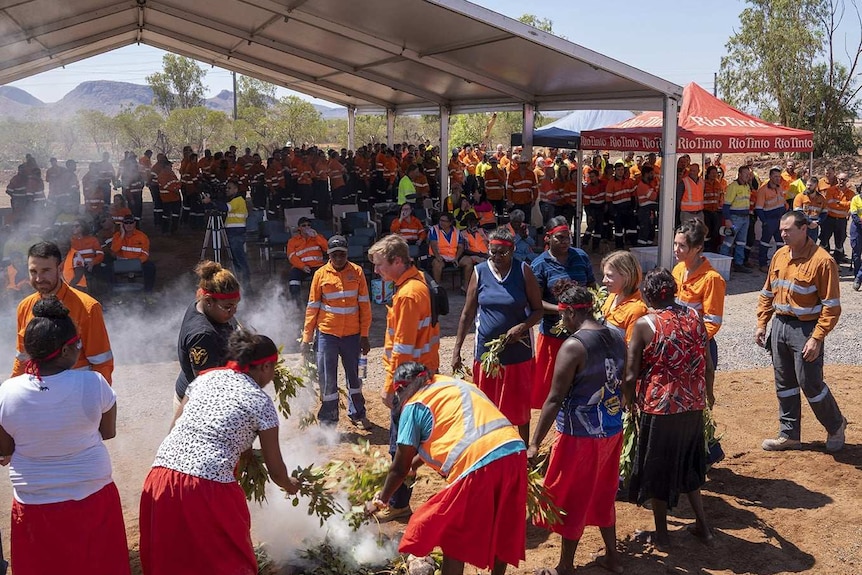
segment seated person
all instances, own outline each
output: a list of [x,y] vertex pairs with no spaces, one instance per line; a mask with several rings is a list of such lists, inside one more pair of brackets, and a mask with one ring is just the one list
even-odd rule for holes
[[70,286],[89,293],[88,284],[88,277],[92,279],[94,272],[98,272],[105,257],[100,241],[94,236],[90,234],[87,224],[82,220],[76,220],[72,226],[72,234],[70,238],[70,248],[63,262],[63,277]]
[[473,272],[474,266],[488,259],[489,255],[489,248],[488,239],[485,230],[479,227],[479,221],[475,214],[468,214],[465,219],[466,229],[460,233],[460,242],[463,247],[461,256],[458,261],[458,265],[463,269],[463,281],[461,291],[466,294],[466,290]]
[[9,254],[8,260],[4,260],[5,279],[3,293],[3,301],[13,302],[16,304],[26,295],[32,292],[29,279],[29,274],[26,260],[21,252],[16,251]]
[[144,283],[144,292],[153,292],[155,277],[155,265],[149,258],[150,241],[146,234],[136,228],[136,221],[131,214],[124,217],[120,231],[114,234],[111,243],[111,252],[117,260],[130,259],[136,259],[141,260]]
[[450,213],[444,212],[439,216],[438,224],[431,228],[428,236],[432,256],[432,277],[440,284],[444,268],[458,269],[458,263],[463,251],[463,247],[460,241],[460,234],[453,224],[453,218]]
[[462,196],[458,207],[453,211],[454,221],[458,230],[465,230],[467,226],[467,216],[472,215],[478,219],[478,217],[468,197]]
[[288,273],[289,296],[296,302],[298,306],[303,307],[304,303],[300,297],[301,280],[310,279],[316,270],[327,262],[328,241],[312,228],[310,219],[302,216],[298,221],[298,227],[287,244],[286,248],[288,260],[292,267]]
[[114,226],[114,232],[120,231],[124,217],[133,214],[127,204],[125,199],[122,194],[115,194],[113,197],[113,201],[109,209],[109,214]]
[[486,230],[494,230],[497,226],[497,221],[493,205],[488,201],[487,196],[484,190],[476,189],[473,193],[473,202],[472,207],[478,218],[480,226]]
[[422,222],[413,215],[413,209],[412,204],[406,203],[401,206],[399,218],[393,221],[390,227],[390,233],[401,235],[409,245],[423,244],[427,238],[427,233]]

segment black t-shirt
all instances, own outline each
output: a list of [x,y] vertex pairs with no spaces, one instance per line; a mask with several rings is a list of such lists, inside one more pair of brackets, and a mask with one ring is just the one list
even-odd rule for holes
[[181,368],[175,386],[177,396],[182,399],[190,382],[194,380],[198,373],[204,370],[222,366],[225,361],[227,341],[231,333],[238,327],[234,320],[224,324],[216,324],[210,321],[207,316],[197,311],[195,300],[188,308],[183,319],[178,339],[178,358]]

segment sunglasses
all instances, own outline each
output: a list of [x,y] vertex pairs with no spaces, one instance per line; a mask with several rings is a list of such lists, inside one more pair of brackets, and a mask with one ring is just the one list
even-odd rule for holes
[[215,301],[215,306],[221,310],[227,313],[235,312],[238,307],[238,303],[230,304],[223,304]]

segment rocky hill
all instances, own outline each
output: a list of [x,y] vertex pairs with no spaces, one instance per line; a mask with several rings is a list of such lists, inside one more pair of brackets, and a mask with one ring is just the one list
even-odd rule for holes
[[[10,86],[0,86],[0,119],[11,118],[22,120],[32,117],[49,118],[61,118],[70,117],[80,110],[96,110],[110,116],[116,115],[121,109],[152,104],[153,94],[149,86],[124,82],[104,81],[87,81],[80,84],[55,103],[44,103],[24,90]],[[223,90],[214,96],[205,100],[204,105],[209,108],[231,114],[233,107],[233,93],[228,90]],[[336,118],[346,118],[346,109],[316,105],[315,106],[325,119]]]

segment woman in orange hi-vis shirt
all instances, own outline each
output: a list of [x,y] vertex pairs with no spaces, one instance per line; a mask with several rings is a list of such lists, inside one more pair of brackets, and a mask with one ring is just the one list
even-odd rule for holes
[[619,250],[611,253],[604,257],[601,263],[603,278],[602,283],[608,290],[609,294],[603,305],[601,311],[607,326],[616,329],[624,338],[626,342],[630,340],[634,326],[638,319],[647,314],[647,308],[642,298],[639,288],[642,278],[642,271],[637,259],[629,251]]
[[713,365],[717,365],[717,347],[714,337],[721,327],[726,289],[726,282],[703,255],[706,227],[698,218],[684,223],[677,228],[674,240],[674,254],[679,263],[674,268],[672,273],[678,287],[677,302],[696,310],[703,319],[709,339],[709,349]]

